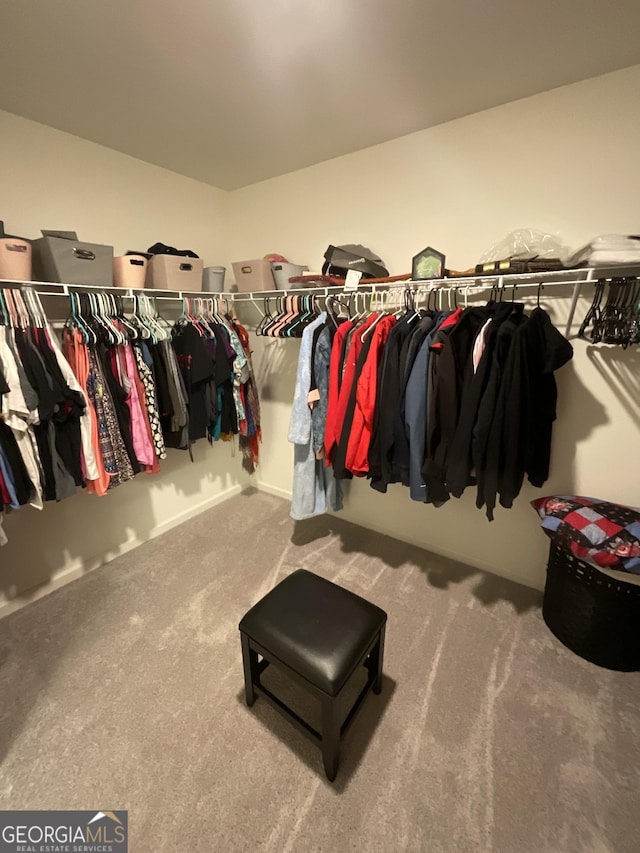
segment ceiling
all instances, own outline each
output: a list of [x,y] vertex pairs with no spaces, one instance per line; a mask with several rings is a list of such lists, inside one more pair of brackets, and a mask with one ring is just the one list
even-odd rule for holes
[[640,2],[636,0],[493,0],[484,3],[477,0],[181,0],[167,4],[151,0],[1,0],[0,27],[0,108],[51,126],[224,189],[237,188],[548,89],[640,63]]

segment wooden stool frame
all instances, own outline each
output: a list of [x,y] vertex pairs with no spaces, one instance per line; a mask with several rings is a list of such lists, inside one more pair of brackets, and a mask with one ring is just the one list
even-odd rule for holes
[[[321,749],[326,776],[331,782],[335,779],[339,762],[340,740],[353,720],[370,688],[376,695],[381,693],[385,632],[386,622],[370,643],[337,695],[333,696],[324,692],[242,632],[241,637],[246,701],[249,708],[253,705],[257,695],[262,695],[267,702]],[[274,664],[277,668],[319,700],[321,707],[321,732],[317,731],[261,683],[261,674],[270,664]],[[359,668],[364,665],[368,672],[367,681],[343,721],[339,719],[337,712],[340,700]]]

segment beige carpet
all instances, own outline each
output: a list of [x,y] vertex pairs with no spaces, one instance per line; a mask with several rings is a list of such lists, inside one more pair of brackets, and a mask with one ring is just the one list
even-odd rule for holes
[[[539,594],[329,517],[293,525],[284,501],[256,493],[240,496],[0,621],[0,808],[128,809],[132,851],[301,851],[382,851],[549,853],[557,851],[635,853],[640,849],[640,675],[612,673],[589,664],[562,647],[541,622]],[[333,786],[323,776],[320,752],[259,699],[251,711],[244,705],[238,621],[250,605],[297,566],[304,566],[369,598],[389,612],[383,694],[368,697],[345,741],[341,769]]]

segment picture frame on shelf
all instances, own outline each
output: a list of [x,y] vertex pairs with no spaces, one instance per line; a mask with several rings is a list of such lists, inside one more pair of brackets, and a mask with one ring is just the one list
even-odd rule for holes
[[419,281],[439,279],[444,278],[445,268],[445,255],[431,247],[427,247],[412,258],[412,280]]

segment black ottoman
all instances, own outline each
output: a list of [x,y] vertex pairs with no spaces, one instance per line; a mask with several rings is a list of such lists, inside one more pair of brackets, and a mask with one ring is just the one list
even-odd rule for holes
[[[331,782],[335,779],[338,766],[340,738],[347,728],[370,688],[379,695],[381,690],[386,612],[361,597],[309,571],[299,569],[287,577],[248,611],[239,624],[242,644],[246,702],[252,707],[257,692],[321,748],[326,775]],[[315,730],[261,683],[261,674],[271,662],[320,701],[322,716],[321,733]],[[337,709],[344,690],[362,664],[368,671],[367,681],[345,718],[340,720]]]

